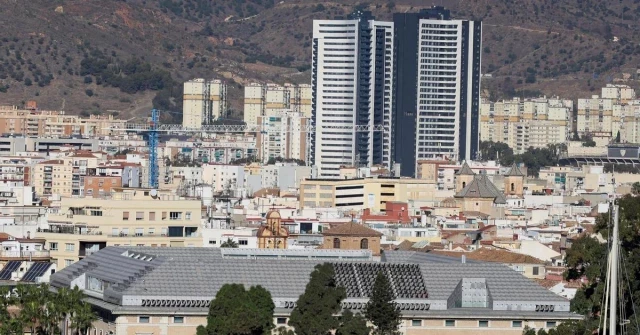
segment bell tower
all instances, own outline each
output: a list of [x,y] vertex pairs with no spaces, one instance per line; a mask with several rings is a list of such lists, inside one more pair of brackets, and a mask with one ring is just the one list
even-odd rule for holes
[[524,181],[525,175],[520,169],[516,163],[514,162],[509,171],[504,177],[504,191],[505,195],[522,197],[523,195]]
[[456,172],[455,177],[455,192],[459,192],[462,190],[474,180],[475,174],[469,166],[465,161],[460,169]]
[[257,236],[258,240],[258,247],[262,249],[286,249],[288,240],[289,233],[287,229],[283,227],[281,221],[282,219],[280,213],[275,209],[268,212],[266,216],[266,224],[259,228]]

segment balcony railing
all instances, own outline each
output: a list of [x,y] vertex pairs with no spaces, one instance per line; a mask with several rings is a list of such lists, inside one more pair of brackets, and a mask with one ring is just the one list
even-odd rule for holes
[[11,259],[19,259],[40,258],[50,258],[50,252],[47,250],[43,250],[41,251],[0,251],[0,258]]

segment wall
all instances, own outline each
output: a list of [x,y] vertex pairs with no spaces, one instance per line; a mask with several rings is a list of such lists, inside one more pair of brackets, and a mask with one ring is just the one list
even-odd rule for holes
[[364,238],[368,239],[368,249],[371,250],[374,256],[380,256],[380,237],[364,237],[342,236],[324,236],[323,244],[321,249],[333,249],[334,243],[333,244],[334,238],[339,238],[341,242],[340,247],[341,250],[361,250],[361,240]]

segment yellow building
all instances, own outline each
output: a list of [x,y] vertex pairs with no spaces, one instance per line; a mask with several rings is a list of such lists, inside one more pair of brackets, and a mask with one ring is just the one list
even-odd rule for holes
[[413,200],[431,201],[435,199],[437,188],[435,182],[429,180],[402,178],[380,178],[364,178],[344,180],[322,179],[308,179],[301,181],[300,192],[300,203],[302,208],[327,207],[334,207],[355,210],[369,208],[373,212],[385,212],[385,203],[389,201],[400,202],[406,202]]
[[383,234],[364,225],[353,222],[349,222],[335,227],[323,232],[323,242],[322,249],[356,250],[371,250],[374,256],[379,256],[381,250],[380,245],[380,241]]
[[282,86],[275,84],[252,83],[245,86],[244,93],[244,121],[248,124],[259,124],[259,117],[270,117],[284,110],[300,113],[303,118],[311,118],[312,96],[312,90],[310,85],[306,84],[298,85],[286,84]]
[[74,135],[103,136],[110,135],[112,132],[111,128],[119,128],[127,121],[115,119],[112,115],[106,116],[93,115],[87,118],[85,118],[75,115],[66,115],[64,111],[47,111],[37,110],[37,106],[34,101],[29,104],[25,110],[15,106],[0,106],[0,133],[5,134],[22,134],[28,136],[40,137],[45,136],[70,136]]
[[170,194],[166,191],[146,189],[121,189],[115,189],[109,198],[62,198],[58,212],[49,214],[49,228],[38,232],[36,237],[46,239],[52,260],[61,269],[107,246],[141,246],[164,247],[202,246],[202,239],[200,231],[201,225],[201,202],[197,200],[188,200]]
[[36,194],[44,197],[48,197],[55,194],[65,197],[71,196],[72,182],[72,173],[73,169],[71,160],[65,159],[58,159],[54,160],[49,160],[37,164],[33,173],[33,184]]

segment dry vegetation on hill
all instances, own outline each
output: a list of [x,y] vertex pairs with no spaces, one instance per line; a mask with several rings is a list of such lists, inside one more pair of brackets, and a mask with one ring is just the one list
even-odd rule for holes
[[[394,12],[414,11],[443,1],[379,1],[235,0],[44,0],[21,1],[3,0],[0,9],[0,20],[5,23],[0,35],[0,104],[19,104],[27,100],[37,100],[42,109],[66,109],[75,113],[104,113],[115,109],[125,117],[144,117],[153,104],[165,110],[180,110],[181,82],[195,76],[225,78],[231,85],[229,92],[234,116],[241,115],[242,86],[251,81],[309,82],[309,72],[312,20],[343,16],[357,7],[369,8],[380,20],[390,19]],[[445,2],[455,18],[482,19],[484,23],[483,72],[493,76],[483,81],[485,93],[493,98],[535,94],[557,94],[572,98],[596,93],[601,85],[626,73],[635,74],[640,63],[640,0],[543,0],[483,0]],[[174,114],[165,114],[162,119],[168,123]]]

